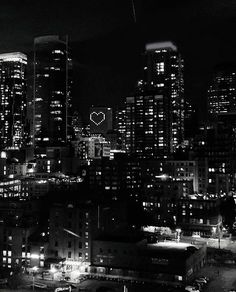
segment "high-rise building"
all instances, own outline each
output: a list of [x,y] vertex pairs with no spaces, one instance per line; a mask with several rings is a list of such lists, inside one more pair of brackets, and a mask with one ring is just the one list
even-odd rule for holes
[[137,157],[142,158],[159,158],[167,155],[170,151],[171,146],[169,142],[170,131],[168,130],[170,129],[166,123],[164,109],[164,100],[163,95],[148,95],[141,95],[133,97],[126,97],[126,115],[125,119],[126,125],[126,147],[128,153],[133,154]]
[[162,158],[175,151],[176,147],[183,141],[184,131],[184,116],[183,61],[174,44],[170,42],[163,42],[159,43],[146,44],[145,61],[146,65],[144,68],[144,80],[139,82],[138,88],[136,94],[132,97],[126,97],[126,144],[128,152],[144,158]]
[[170,143],[172,150],[183,140],[184,132],[184,90],[183,69],[184,67],[183,60],[175,45],[171,41],[166,42],[150,43],[146,45],[146,67],[144,68],[145,74],[145,80],[144,84],[147,90],[155,91],[155,94],[163,95],[164,119],[171,130]]
[[216,71],[213,76],[212,81],[209,87],[208,92],[208,114],[212,115],[221,113],[236,112],[236,68],[225,67]]
[[2,148],[19,148],[23,146],[25,134],[24,127],[25,129],[26,113],[26,75],[27,57],[24,53],[15,52],[11,53],[0,54],[0,96],[1,100],[0,107],[0,141]]
[[68,39],[53,35],[54,36],[44,36],[35,38],[34,43],[34,126],[34,145],[60,145],[65,143],[72,138],[71,98],[72,76],[72,62],[68,46]]

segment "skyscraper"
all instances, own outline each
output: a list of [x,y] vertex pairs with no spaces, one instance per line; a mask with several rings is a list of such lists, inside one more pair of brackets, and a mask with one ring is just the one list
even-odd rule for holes
[[164,119],[170,128],[171,130],[170,141],[169,141],[172,151],[183,140],[184,132],[184,90],[183,69],[184,67],[182,58],[175,45],[171,41],[152,43],[146,45],[146,56],[145,79],[146,89],[156,92],[155,94],[163,95],[164,109]]
[[27,57],[24,53],[15,52],[11,53],[0,54],[0,96],[1,100],[0,107],[0,141],[2,148],[19,148],[23,145],[25,132],[24,131],[26,115],[26,75]]
[[175,46],[170,42],[163,42],[161,43],[154,43],[146,45],[145,61],[146,65],[144,68],[145,76],[144,80],[139,82],[136,94],[132,97],[126,97],[126,144],[128,152],[135,154],[139,157],[147,158],[153,157],[160,158],[167,157],[170,153],[174,152],[177,145],[183,141],[184,129],[184,116],[183,61]]
[[217,69],[213,76],[211,83],[208,89],[208,113],[211,115],[223,113],[236,112],[236,69],[228,66],[220,67],[222,68]]
[[35,38],[34,43],[34,126],[34,145],[60,145],[65,143],[71,139],[72,131],[71,105],[72,69],[72,62],[69,51],[67,38],[61,38],[58,36],[52,35],[54,36],[44,36]]

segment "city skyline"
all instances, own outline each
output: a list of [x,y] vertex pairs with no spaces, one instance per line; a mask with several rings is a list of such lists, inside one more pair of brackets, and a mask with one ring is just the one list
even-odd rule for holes
[[[171,40],[176,42],[185,61],[185,95],[203,110],[206,103],[206,93],[211,71],[217,63],[235,61],[234,51],[235,42],[227,30],[227,26],[233,25],[234,19],[235,4],[231,1],[201,1],[195,4],[191,1],[183,1],[172,6],[163,3],[151,1],[147,4],[138,0],[134,1],[136,16],[136,23],[134,20],[131,0],[123,2],[103,1],[98,5],[93,0],[86,4],[74,1],[61,1],[55,5],[54,1],[46,5],[42,2],[36,3],[24,1],[19,5],[14,1],[10,4],[4,4],[2,8],[2,44],[0,48],[0,52],[14,51],[19,50],[27,54],[31,54],[33,50],[33,38],[42,35],[53,34],[68,35],[73,48],[76,83],[76,94],[75,104],[84,110],[89,108],[90,104],[115,106],[120,104],[121,98],[127,95],[132,91],[134,83],[141,73],[142,68],[141,55],[144,51],[145,43],[150,41]],[[12,19],[19,25],[13,29],[11,23]],[[34,11],[34,17],[28,18],[24,15],[31,15],[30,11]],[[50,19],[46,26],[44,19]],[[78,9],[74,9],[77,3]],[[13,34],[9,38],[9,32]]]
[[232,30],[236,17],[236,4],[231,0],[182,1],[178,3],[149,0],[110,1],[80,0],[47,1],[14,0],[3,4],[0,15],[0,126],[0,288],[34,290],[41,288],[51,291],[130,292],[206,292],[235,291],[236,239],[236,65],[236,40],[232,36]]

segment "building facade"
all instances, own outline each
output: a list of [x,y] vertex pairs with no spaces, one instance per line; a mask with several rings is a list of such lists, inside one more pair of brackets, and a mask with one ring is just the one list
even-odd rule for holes
[[34,111],[33,136],[34,145],[60,145],[65,143],[72,138],[72,119],[71,110],[72,66],[72,62],[69,51],[67,38],[61,38],[58,36],[44,36],[35,38],[34,43],[34,102],[33,107]]
[[93,244],[92,261],[91,271],[95,272],[99,275],[105,275],[109,278],[116,276],[120,278],[126,277],[139,278],[146,280],[165,283],[171,282],[176,284],[182,285],[192,280],[196,274],[204,265],[206,261],[206,245],[197,246],[181,242],[160,242],[152,244],[147,244],[146,240],[140,241],[110,238],[95,240]]
[[126,114],[125,118],[126,126],[126,146],[127,152],[139,158],[157,158],[162,156],[166,156],[170,149],[169,139],[170,135],[168,126],[164,117],[165,113],[164,106],[164,100],[162,95],[154,95],[142,95],[131,97],[126,97]]
[[26,111],[26,78],[27,56],[22,53],[16,52],[12,53],[0,54],[0,96],[1,100],[0,109],[0,138],[2,148],[18,148],[22,147],[24,143],[25,133]]
[[209,197],[199,196],[190,196],[186,197],[183,197],[178,200],[178,206],[177,223],[180,228],[185,235],[190,235],[190,236],[194,235],[203,236],[214,236],[218,237],[219,230],[222,224],[222,217],[220,214],[220,199],[216,198],[208,196]]
[[50,232],[49,241],[49,248],[50,252],[48,256],[53,259],[64,259],[64,272],[72,271],[76,269],[86,269],[90,263],[91,251],[91,210],[87,207],[72,203],[64,205],[65,204],[54,204],[50,211],[50,223],[49,228]]
[[221,70],[217,70],[213,75],[211,83],[208,89],[208,111],[209,115],[217,114],[221,113],[234,112],[236,111],[236,68],[222,68]]
[[135,155],[140,158],[167,158],[170,153],[174,152],[177,146],[183,141],[184,135],[184,100],[183,77],[183,61],[177,50],[177,47],[170,42],[164,42],[162,43],[154,43],[146,45],[144,75],[144,81],[140,82],[138,89],[134,95],[126,98],[125,118],[126,128],[126,142],[127,152]]
[[183,140],[184,132],[184,86],[183,71],[184,67],[183,60],[177,48],[173,43],[168,41],[168,42],[151,43],[146,45],[146,51],[145,55],[146,59],[145,76],[145,83],[147,90],[151,90],[160,95],[163,95],[164,119],[170,130],[170,135],[168,139],[170,150],[173,151],[178,144]]

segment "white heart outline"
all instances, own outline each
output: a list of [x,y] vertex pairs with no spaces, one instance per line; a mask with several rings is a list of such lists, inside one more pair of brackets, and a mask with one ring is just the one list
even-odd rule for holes
[[[100,125],[103,121],[105,121],[106,118],[105,113],[101,112],[96,113],[98,112],[93,112],[91,113],[90,114],[90,121],[92,121],[96,126]],[[94,114],[98,116],[101,114],[103,115],[103,117],[101,121],[99,122],[98,123],[93,120],[92,115]]]

